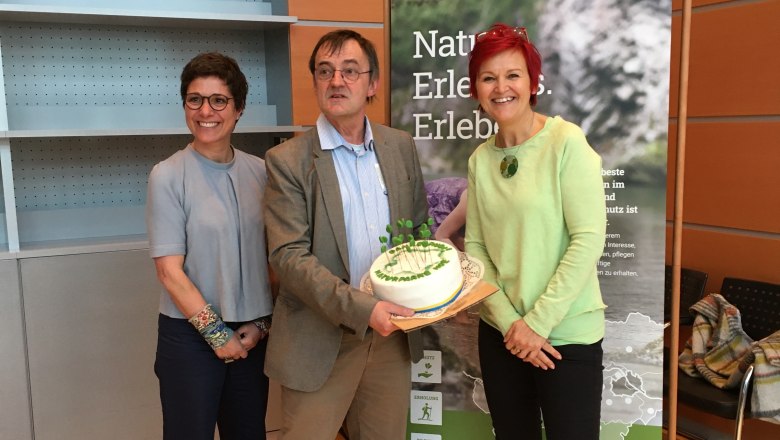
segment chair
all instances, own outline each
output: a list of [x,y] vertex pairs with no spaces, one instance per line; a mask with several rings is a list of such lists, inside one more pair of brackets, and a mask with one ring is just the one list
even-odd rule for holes
[[[738,308],[741,314],[743,330],[753,339],[757,341],[770,335],[780,328],[780,285],[757,281],[733,278],[724,278],[720,294],[729,302]],[[701,378],[694,378],[680,372],[678,379],[678,401],[696,409],[728,419],[735,420],[735,428],[733,436],[735,440],[741,439],[744,418],[750,418],[750,395],[752,388],[753,365],[746,372],[738,390],[724,390],[716,388]]]
[[[702,297],[708,277],[707,273],[691,269],[681,268],[680,297],[680,325],[691,325],[693,322],[693,316],[688,309],[694,304]],[[664,310],[664,323],[670,323],[671,319],[672,272],[672,267],[666,264],[665,271]]]

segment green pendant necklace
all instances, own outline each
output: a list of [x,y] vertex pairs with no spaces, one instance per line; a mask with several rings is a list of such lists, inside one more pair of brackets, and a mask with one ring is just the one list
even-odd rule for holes
[[500,164],[500,169],[501,175],[505,178],[509,178],[513,177],[516,173],[518,169],[518,160],[514,154],[508,155],[504,152],[505,156],[502,160]]
[[[515,154],[507,154],[506,151],[507,147],[505,146],[502,150],[504,157],[501,161],[500,166],[500,171],[501,175],[505,178],[510,178],[514,176],[518,170],[519,166],[518,160]],[[534,120],[535,118],[535,112],[532,112],[531,123],[529,129],[529,140],[532,133]]]

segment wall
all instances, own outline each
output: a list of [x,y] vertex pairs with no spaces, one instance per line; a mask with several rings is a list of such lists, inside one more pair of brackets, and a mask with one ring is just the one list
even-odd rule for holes
[[321,36],[330,31],[343,28],[355,30],[371,41],[375,45],[380,63],[380,85],[375,99],[367,108],[368,118],[374,122],[385,123],[389,120],[387,110],[388,93],[385,80],[390,70],[386,67],[384,25],[384,0],[365,0],[359,3],[345,0],[331,0],[324,2],[313,0],[289,0],[289,14],[298,17],[298,22],[290,27],[290,47],[293,111],[293,125],[314,125],[319,114],[314,94],[314,87],[308,65],[311,52],[317,41]]
[[[709,276],[706,292],[717,292],[725,276],[738,277],[780,283],[780,141],[780,59],[776,56],[780,39],[780,1],[744,1],[694,0],[691,26],[687,131],[686,140],[683,230],[682,241],[682,266],[705,271]],[[682,0],[674,0],[673,5],[673,25],[667,203],[667,263],[671,263],[672,224],[674,208],[674,179],[677,126],[677,115],[682,17]],[[744,439],[780,438],[780,425],[749,420],[745,428]],[[721,430],[729,433],[733,424],[680,406],[680,414]]]
[[[780,161],[780,90],[780,59],[772,54],[777,53],[780,30],[776,25],[780,17],[780,1],[693,1],[690,61],[684,205],[683,266],[709,272],[707,292],[717,291],[725,275],[780,283],[780,191],[780,176],[777,172]],[[681,19],[681,0],[674,4],[670,109],[670,134],[667,199],[667,220],[671,221],[674,208],[674,184]],[[671,244],[671,223],[667,240]],[[668,249],[667,261],[672,257]]]
[[[717,291],[724,276],[736,276],[780,283],[780,190],[780,175],[777,171],[780,160],[780,82],[780,59],[775,56],[780,35],[780,1],[736,1],[700,0],[693,2],[686,167],[685,206],[683,241],[683,266],[706,271],[710,275],[707,291]],[[329,30],[344,27],[355,29],[371,39],[380,51],[382,75],[387,75],[388,70],[384,63],[384,4],[383,0],[345,1],[290,0],[288,14],[301,20],[290,29],[293,125],[312,125],[317,113],[308,66],[310,51],[319,36]],[[673,191],[677,121],[677,102],[682,2],[673,1],[674,12],[670,108],[669,181],[667,196],[667,220],[671,221],[674,203]],[[3,353],[18,353],[4,357],[0,371],[21,378],[25,382],[21,323],[5,319],[19,339],[2,339]],[[12,427],[2,421],[14,422],[15,432],[1,431],[0,437],[16,438],[29,436],[28,399],[0,410],[0,426]],[[21,308],[18,282],[4,284],[2,309],[16,319]],[[744,439],[779,438],[780,426],[749,420]],[[369,117],[378,122],[386,122],[387,88],[382,83],[376,102],[369,107]],[[732,428],[730,422],[709,418],[680,407],[681,415],[694,418],[726,432]],[[5,261],[0,268],[11,280],[16,279],[16,262]],[[16,391],[4,387],[2,390],[27,395],[22,388]],[[667,235],[667,245],[671,244],[671,223]],[[32,313],[37,304],[26,304]],[[139,361],[147,369],[149,359]],[[146,308],[153,311],[154,305],[145,304]],[[667,248],[667,263],[672,253]],[[32,365],[45,365],[34,360]]]

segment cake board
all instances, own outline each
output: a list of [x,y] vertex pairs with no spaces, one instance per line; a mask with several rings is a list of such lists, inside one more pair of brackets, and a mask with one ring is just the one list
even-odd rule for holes
[[498,291],[497,287],[480,279],[477,283],[467,294],[459,296],[453,303],[449,305],[443,313],[433,317],[392,317],[391,322],[405,332],[408,332],[437,323],[452,317],[461,311],[469,308],[481,302],[494,293]]

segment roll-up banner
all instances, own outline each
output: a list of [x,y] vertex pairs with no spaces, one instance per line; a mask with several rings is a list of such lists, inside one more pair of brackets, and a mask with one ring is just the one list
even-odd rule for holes
[[[431,214],[437,224],[457,205],[459,196],[466,187],[467,160],[475,148],[495,132],[495,124],[477,110],[477,102],[469,97],[468,56],[475,35],[497,22],[526,27],[543,60],[536,111],[551,116],[558,115],[582,127],[591,146],[601,155],[608,217],[607,236],[598,272],[606,308],[601,439],[660,439],[662,419],[665,197],[671,24],[671,0],[391,0],[391,124],[414,135],[425,177]],[[412,367],[413,390],[410,397],[409,440],[477,440],[494,438],[481,378],[477,345],[478,306],[424,330],[425,358]]]

